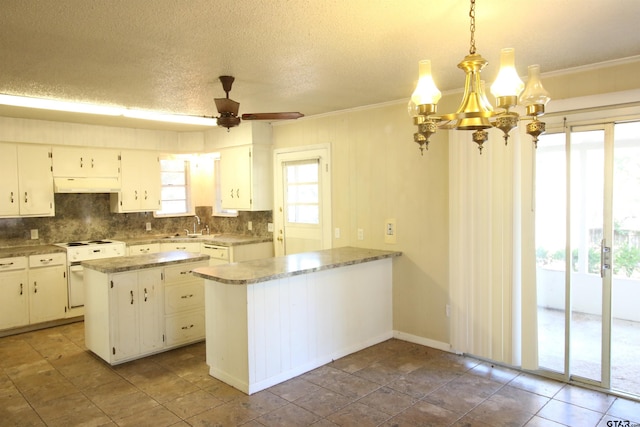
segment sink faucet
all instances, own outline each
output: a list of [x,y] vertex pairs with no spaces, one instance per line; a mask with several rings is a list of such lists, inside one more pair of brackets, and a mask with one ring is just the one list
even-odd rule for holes
[[196,226],[201,224],[201,221],[198,215],[194,215],[195,219],[193,226],[193,234],[197,234]]

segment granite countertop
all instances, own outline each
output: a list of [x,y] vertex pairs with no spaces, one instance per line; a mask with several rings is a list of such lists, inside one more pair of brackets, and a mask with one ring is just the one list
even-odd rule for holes
[[26,256],[43,254],[52,253],[66,253],[66,249],[58,246],[52,245],[31,245],[29,246],[23,246],[0,248],[0,258]]
[[195,237],[188,237],[183,235],[173,236],[152,236],[128,239],[117,239],[125,242],[129,246],[139,244],[161,243],[194,242],[203,242],[210,243],[217,246],[223,246],[227,247],[240,245],[270,242],[273,240],[271,236],[267,237],[250,236],[230,234],[222,234],[218,235],[203,235]]
[[207,267],[201,267],[194,270],[193,275],[223,283],[245,285],[324,270],[399,256],[402,252],[394,251],[387,251],[349,247],[339,248],[295,254],[279,257],[262,259],[237,263]]
[[208,261],[210,255],[202,255],[181,251],[170,251],[151,254],[135,255],[131,256],[115,257],[86,261],[81,262],[83,267],[99,271],[106,274],[157,267],[175,264],[202,261]]

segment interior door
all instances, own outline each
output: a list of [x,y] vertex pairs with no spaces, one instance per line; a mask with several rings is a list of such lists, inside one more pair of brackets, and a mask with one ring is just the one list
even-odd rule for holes
[[329,154],[328,147],[307,150],[287,151],[276,151],[274,158],[275,164],[274,182],[276,207],[274,214],[274,221],[276,228],[274,235],[276,256],[326,249],[331,247],[331,208],[329,162]]
[[640,352],[640,317],[630,301],[638,301],[640,284],[640,195],[637,190],[640,183],[640,121],[616,124],[612,123],[568,127],[565,133],[550,133],[541,139],[536,156],[536,233],[539,365],[542,370],[554,373],[565,379],[640,395],[640,361],[628,355]]

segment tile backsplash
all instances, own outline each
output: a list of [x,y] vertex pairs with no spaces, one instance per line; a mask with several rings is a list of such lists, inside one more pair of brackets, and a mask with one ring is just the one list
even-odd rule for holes
[[[111,238],[112,239],[123,239],[150,236],[162,236],[178,234],[185,234],[185,229],[193,230],[195,220],[194,216],[165,218],[155,218],[151,212],[118,214],[110,212],[110,195],[101,193],[97,194],[62,194],[55,194],[55,216],[43,218],[16,218],[0,219],[0,247],[46,244],[82,240]],[[213,217],[211,206],[196,207],[196,214],[201,218],[201,224],[197,228],[198,232],[208,224],[211,234],[228,233],[257,236],[272,236],[268,229],[268,223],[272,222],[272,211],[248,212],[239,212],[238,217]],[[37,229],[39,238],[31,239],[31,229]],[[248,221],[252,221],[252,232],[247,229]],[[151,223],[151,231],[146,231],[146,223]]]

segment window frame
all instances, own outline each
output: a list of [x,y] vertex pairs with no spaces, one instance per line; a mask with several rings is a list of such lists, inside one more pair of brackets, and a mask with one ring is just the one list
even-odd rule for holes
[[162,161],[180,161],[184,162],[185,188],[185,207],[186,212],[174,213],[162,213],[161,209],[157,211],[154,211],[154,217],[163,218],[175,217],[192,216],[195,214],[195,208],[193,204],[191,174],[191,162],[189,158],[177,155],[160,155],[160,179],[161,183],[160,200],[161,208],[163,204],[162,191],[163,188],[168,188],[171,186],[162,186],[162,176],[163,172],[162,165]]

